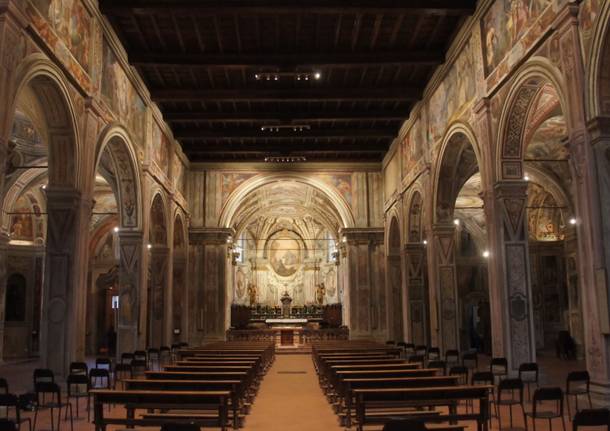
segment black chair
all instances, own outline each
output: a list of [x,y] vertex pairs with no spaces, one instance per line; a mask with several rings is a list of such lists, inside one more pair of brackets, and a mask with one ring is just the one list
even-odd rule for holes
[[497,418],[498,411],[497,406],[495,400],[494,381],[494,377],[492,373],[488,371],[479,371],[473,373],[471,379],[471,385],[483,385],[492,387],[489,392],[489,404],[490,408],[488,410],[490,413],[489,422],[490,420],[490,428],[491,426],[491,420],[493,413],[491,406],[495,405],[496,415]]
[[508,375],[508,362],[506,358],[502,357],[491,358],[490,365],[490,371],[493,373],[494,377],[500,380]]
[[423,365],[425,363],[425,359],[426,359],[424,355],[420,355],[416,354],[411,356],[407,359],[408,363],[418,363]]
[[530,363],[524,363],[519,366],[518,376],[522,381],[526,387],[527,391],[527,396],[529,400],[530,397],[530,385],[535,384],[537,388],[539,384],[539,368],[537,363],[534,362]]
[[448,375],[451,376],[458,376],[458,384],[461,385],[466,385],[468,384],[469,376],[469,369],[466,367],[461,365],[458,365],[450,367]]
[[67,379],[66,383],[67,389],[67,398],[69,403],[71,399],[75,399],[76,407],[76,413],[77,420],[79,417],[79,401],[82,397],[87,399],[87,403],[88,421],[90,417],[90,396],[89,392],[90,388],[90,381],[87,375],[79,374],[70,374]]
[[109,370],[102,368],[92,368],[89,373],[89,389],[110,389],[112,386],[112,384]]
[[138,359],[134,359],[131,364],[132,372],[132,377],[135,378],[141,378],[145,376],[145,372],[147,371],[147,362],[144,360]]
[[432,361],[435,360],[440,360],[441,357],[440,350],[438,347],[430,347],[428,350],[427,355],[428,353],[428,359]]
[[[35,389],[37,400],[34,416],[33,425],[33,430],[35,431],[38,413],[40,409],[49,409],[51,418],[51,431],[55,430],[54,415],[54,410],[58,409],[57,422],[57,430],[60,430],[61,413],[62,409],[66,409],[66,418],[69,410],[70,416],[71,431],[73,431],[73,422],[72,405],[68,402],[62,402],[60,386],[53,382],[39,382],[35,384]],[[41,394],[42,396],[42,400],[45,400],[46,396],[50,395],[51,399],[50,401],[41,401]]]
[[445,361],[447,365],[447,367],[450,367],[455,365],[459,365],[460,361],[460,356],[459,351],[454,349],[451,349],[446,351],[445,357]]
[[142,360],[146,361],[148,360],[146,351],[142,350],[137,350],[133,352],[134,358],[134,360]]
[[577,431],[581,427],[606,427],[608,431],[610,431],[610,410],[607,408],[603,408],[599,409],[584,409],[576,413],[573,420],[573,431]]
[[43,382],[55,382],[55,379],[54,374],[52,370],[48,369],[47,369],[38,368],[33,371],[33,377],[34,385],[36,385],[36,383]]
[[97,358],[96,359],[95,368],[101,369],[105,369],[110,373],[108,374],[112,374],[113,370],[112,367],[112,363],[110,359],[106,357],[99,357]]
[[570,396],[573,396],[575,400],[575,404],[576,412],[578,412],[578,395],[587,395],[589,403],[589,408],[592,408],[592,404],[590,392],[590,376],[588,371],[573,371],[568,374],[566,382],[566,399],[568,406],[568,411],[571,417]]
[[13,421],[9,419],[0,419],[0,431],[16,431],[17,429],[17,424]]
[[131,364],[118,363],[115,367],[115,373],[114,386],[116,390],[117,383],[121,383],[122,386],[124,386],[123,380],[132,378],[132,369]]
[[160,355],[159,359],[160,363],[160,366],[165,365],[166,365],[172,362],[172,355],[171,350],[169,347],[165,346],[161,346],[159,349]]
[[148,366],[150,370],[154,369],[154,365],[155,363],[160,370],[160,350],[156,348],[148,348],[147,351],[147,356]]
[[[512,415],[513,406],[517,405],[521,407],[523,413],[524,413],[523,396],[523,382],[517,378],[507,378],[500,381],[497,388],[497,393],[496,402],[499,427],[500,431],[502,430],[502,424],[500,412],[500,406],[509,406],[510,427],[512,430],[513,426],[513,413]],[[510,393],[510,398],[501,396],[506,393]]]
[[132,353],[124,352],[126,353],[122,353],[120,363],[125,364],[131,364],[131,363],[134,359],[134,354]]
[[76,374],[81,374],[87,376],[88,374],[88,367],[86,363],[84,362],[72,362],[69,367],[69,375]]
[[478,370],[479,365],[478,358],[478,353],[474,352],[470,352],[468,353],[464,353],[462,356],[462,365],[466,366],[471,372],[476,372],[474,371]]
[[7,380],[4,378],[0,378],[0,391],[7,394],[9,393],[9,386]]
[[414,354],[417,355],[421,355],[425,357],[427,356],[428,351],[427,346],[423,345],[417,345],[419,346],[415,346],[415,350]]
[[[5,394],[0,394],[0,408],[4,409],[5,416],[2,420],[7,420],[13,422],[15,427],[20,429],[20,425],[25,422],[27,422],[29,426],[29,430],[32,431],[32,423],[30,418],[21,418],[21,411],[19,403],[19,398],[13,394],[7,393]],[[10,415],[10,408],[14,409],[14,415],[12,418]]]
[[427,429],[423,422],[406,419],[397,419],[386,422],[383,428],[383,431],[427,431]]
[[446,362],[441,360],[432,360],[428,362],[427,368],[433,369],[437,369],[441,370],[442,374],[445,375],[447,367]]
[[[547,419],[549,422],[549,429],[552,430],[552,420],[559,418],[561,419],[563,430],[566,431],[566,427],[563,414],[564,412],[563,399],[564,397],[562,389],[558,387],[547,387],[543,388],[538,388],[534,393],[532,403],[532,410],[528,412],[524,411],[525,428],[528,429],[527,417],[531,417],[534,431],[536,430],[536,419]],[[550,401],[552,404],[550,409],[541,410],[541,407],[547,406]]]
[[387,342],[386,340],[386,345],[393,345],[391,346],[395,345],[395,341],[389,340]]

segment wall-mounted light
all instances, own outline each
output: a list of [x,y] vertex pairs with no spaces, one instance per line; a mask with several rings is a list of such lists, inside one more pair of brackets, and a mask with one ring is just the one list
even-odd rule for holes
[[148,243],[150,244],[147,244],[147,248],[148,250],[152,249],[152,244]]
[[487,250],[484,250],[482,254],[483,258],[487,259],[488,257],[489,259],[490,254],[491,253]]
[[572,225],[576,225],[578,221],[577,220],[575,217],[573,217],[569,219],[569,223]]
[[47,186],[48,185],[44,184],[40,187],[44,190],[46,190]]
[[113,231],[116,233],[120,232],[119,231],[119,227],[117,226],[118,227],[114,227]]
[[423,242],[422,240],[423,245],[427,245],[428,243],[428,241],[424,239]]
[[348,237],[344,236],[343,235],[342,240],[343,243],[347,243],[347,238]]
[[454,225],[459,226],[460,224],[460,220],[456,218],[456,219],[453,220]]
[[530,177],[526,174],[525,175],[523,178],[523,180],[528,181],[530,181]]

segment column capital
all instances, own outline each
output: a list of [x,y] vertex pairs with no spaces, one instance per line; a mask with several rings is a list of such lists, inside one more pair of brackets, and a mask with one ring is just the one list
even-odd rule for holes
[[496,198],[499,199],[515,197],[519,197],[520,198],[527,195],[528,182],[524,180],[504,180],[506,181],[501,181],[494,184],[493,189]]
[[204,244],[217,244],[215,245],[227,244],[231,238],[235,235],[235,230],[232,228],[191,228],[189,231],[189,241],[191,245]]
[[118,234],[120,241],[139,242],[143,242],[143,239],[144,235],[142,231],[129,230],[125,230],[121,229],[122,230],[119,230]]
[[446,222],[444,223],[434,223],[431,227],[431,231],[432,235],[438,236],[439,235],[454,234],[456,227],[454,223],[452,222]]
[[340,232],[340,236],[345,238],[346,241],[351,243],[358,242],[364,242],[383,243],[385,234],[384,228],[343,228]]

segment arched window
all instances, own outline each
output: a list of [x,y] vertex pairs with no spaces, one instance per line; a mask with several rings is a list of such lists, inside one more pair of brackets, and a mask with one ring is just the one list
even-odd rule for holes
[[25,321],[26,301],[26,280],[24,276],[18,273],[13,273],[8,279],[7,284],[5,308],[5,320],[12,322],[21,322]]

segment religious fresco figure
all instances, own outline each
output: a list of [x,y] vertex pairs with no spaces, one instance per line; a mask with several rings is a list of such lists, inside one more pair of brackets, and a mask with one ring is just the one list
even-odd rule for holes
[[253,283],[249,283],[247,287],[248,299],[249,297],[250,306],[254,306],[256,303],[257,290],[255,285]]
[[326,292],[326,288],[324,282],[323,282],[318,285],[316,292],[316,301],[318,305],[323,305],[324,299]]

